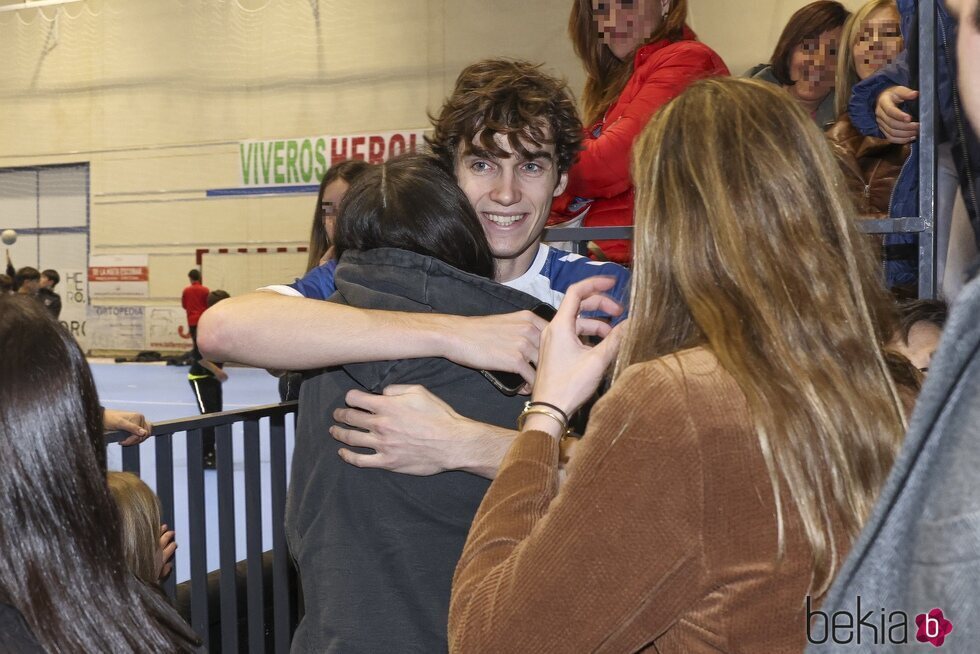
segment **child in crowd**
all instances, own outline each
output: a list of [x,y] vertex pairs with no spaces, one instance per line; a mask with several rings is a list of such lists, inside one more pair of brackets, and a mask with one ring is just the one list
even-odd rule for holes
[[924,299],[899,303],[899,325],[889,347],[908,358],[917,369],[924,373],[928,371],[932,356],[938,347],[942,331],[946,323],[949,310],[947,303],[941,300]]
[[167,529],[167,525],[161,525],[160,507],[158,497],[137,475],[127,472],[110,471],[107,476],[108,486],[119,512],[121,532],[126,563],[131,572],[148,585],[155,586],[169,575],[172,569],[172,559],[177,547],[174,531]]

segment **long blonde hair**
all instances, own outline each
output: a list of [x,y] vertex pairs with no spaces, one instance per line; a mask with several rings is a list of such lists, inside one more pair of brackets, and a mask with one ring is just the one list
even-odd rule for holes
[[811,592],[825,592],[839,563],[833,524],[841,524],[851,538],[859,532],[888,473],[904,432],[904,415],[881,348],[895,325],[892,305],[878,278],[872,253],[855,227],[855,216],[836,162],[811,118],[779,87],[754,80],[718,78],[698,82],[662,109],[644,130],[633,149],[633,174],[636,193],[632,319],[617,362],[617,376],[626,366],[701,344],[711,350],[745,393],[776,499],[780,554],[784,545],[784,508],[781,496],[786,490],[798,510],[813,557]]
[[[598,121],[619,96],[633,72],[633,60],[631,56],[622,61],[615,57],[607,45],[601,42],[593,13],[591,0],[573,0],[569,21],[568,32],[575,52],[581,61],[586,72],[586,81],[582,97],[584,125],[588,128]],[[665,38],[677,39],[681,37],[687,16],[687,0],[672,0],[667,15],[657,30],[645,39],[644,43],[654,42]]]
[[862,25],[871,13],[882,7],[892,7],[898,12],[896,0],[870,0],[848,18],[843,27],[838,52],[835,97],[835,113],[838,118],[847,111],[852,89],[859,80],[854,66],[853,49],[856,42],[861,33]]
[[159,532],[161,521],[159,500],[150,488],[138,477],[132,473],[110,471],[107,475],[109,489],[119,511],[124,553],[127,566],[134,575],[150,585],[155,585],[159,582],[156,555],[159,545]]

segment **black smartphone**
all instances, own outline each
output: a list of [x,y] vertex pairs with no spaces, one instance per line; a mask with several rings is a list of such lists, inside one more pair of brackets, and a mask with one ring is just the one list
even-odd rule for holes
[[[517,394],[526,382],[520,374],[508,372],[481,370],[481,372],[498,390],[508,396],[512,396]],[[532,312],[550,322],[556,313],[556,309],[550,305],[545,303],[540,303],[532,309]]]

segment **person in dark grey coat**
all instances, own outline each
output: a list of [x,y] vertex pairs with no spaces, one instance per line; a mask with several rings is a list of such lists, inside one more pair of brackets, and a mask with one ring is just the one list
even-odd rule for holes
[[[929,368],[928,377],[919,397],[903,447],[872,514],[839,573],[816,618],[823,628],[835,612],[846,611],[859,618],[864,614],[888,615],[888,625],[904,618],[908,623],[908,643],[928,642],[946,652],[977,652],[980,641],[980,416],[980,282],[975,261],[972,280],[961,291]],[[964,91],[964,108],[975,135],[980,131],[980,0],[951,0],[946,4],[959,19],[959,85]],[[873,629],[856,625],[862,632],[862,645],[847,641],[846,632],[812,634],[809,652],[856,652],[874,649]],[[901,633],[890,629],[888,639],[880,632],[877,644],[903,648],[890,637]],[[856,611],[859,595],[862,610]]]
[[[305,610],[293,641],[293,652],[445,652],[451,579],[471,522],[490,481],[460,469],[422,477],[353,466],[340,457],[347,451],[370,452],[371,447],[348,447],[329,436],[335,410],[344,408],[346,394],[353,389],[379,393],[399,384],[421,384],[445,403],[444,410],[501,427],[512,427],[523,406],[523,397],[503,395],[482,373],[442,359],[425,358],[351,364],[322,371],[303,382],[286,515],[287,540],[300,572]],[[473,316],[513,312],[536,307],[538,299],[491,281],[494,262],[483,231],[465,196],[449,175],[418,157],[390,161],[367,173],[351,187],[341,206],[336,242],[340,258],[336,273],[337,292],[328,300],[363,308]]]

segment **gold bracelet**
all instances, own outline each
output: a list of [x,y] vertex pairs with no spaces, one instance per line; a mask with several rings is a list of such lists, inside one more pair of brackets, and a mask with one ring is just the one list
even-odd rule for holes
[[549,417],[558,422],[560,429],[559,438],[563,438],[569,431],[568,426],[564,419],[551,410],[540,406],[527,406],[518,417],[517,422],[518,430],[523,432],[523,426],[528,415],[533,414],[541,414]]

